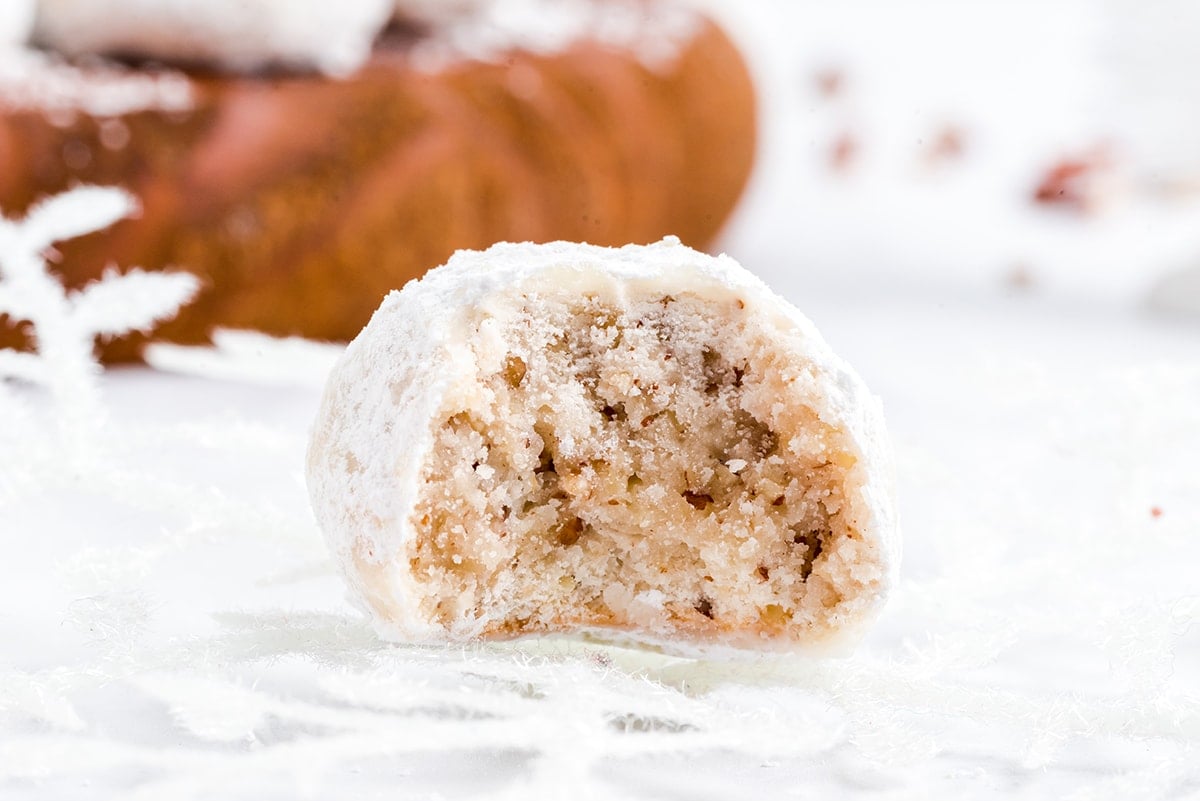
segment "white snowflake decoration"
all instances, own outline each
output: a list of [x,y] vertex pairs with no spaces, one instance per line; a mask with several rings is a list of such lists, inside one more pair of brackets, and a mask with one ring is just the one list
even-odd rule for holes
[[80,187],[40,202],[19,222],[0,217],[0,314],[7,314],[11,321],[31,323],[33,353],[0,348],[0,378],[12,377],[40,384],[50,390],[65,443],[78,445],[103,414],[94,377],[100,369],[94,350],[97,338],[109,338],[135,331],[147,332],[158,322],[173,317],[200,287],[196,278],[186,272],[106,271],[101,279],[75,291],[68,291],[47,265],[45,254],[53,244],[98,231],[138,211],[135,198],[116,188]]

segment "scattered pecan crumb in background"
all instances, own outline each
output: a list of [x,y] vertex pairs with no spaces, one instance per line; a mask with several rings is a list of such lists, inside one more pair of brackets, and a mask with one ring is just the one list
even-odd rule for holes
[[824,98],[831,99],[841,94],[845,86],[845,76],[842,70],[834,67],[828,67],[817,70],[813,77],[814,84],[819,95]]
[[843,173],[849,170],[857,159],[859,152],[859,143],[856,137],[848,131],[844,131],[833,139],[828,150],[828,164],[833,171]]
[[1010,267],[1005,276],[1004,282],[1009,288],[1020,291],[1028,291],[1032,289],[1036,283],[1032,269],[1027,263],[1016,263]]
[[1106,147],[1098,147],[1079,155],[1062,158],[1044,171],[1033,193],[1034,202],[1042,205],[1055,206],[1079,213],[1089,213],[1095,211],[1101,203],[1104,174],[1112,169],[1112,159]]
[[926,160],[930,165],[934,165],[959,160],[964,156],[967,146],[967,135],[964,129],[956,125],[949,124],[941,128],[927,146],[926,151]]

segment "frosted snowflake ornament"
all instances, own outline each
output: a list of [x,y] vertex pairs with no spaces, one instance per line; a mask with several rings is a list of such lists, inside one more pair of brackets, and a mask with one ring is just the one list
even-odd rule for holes
[[20,221],[0,217],[0,316],[6,315],[10,324],[26,322],[32,345],[30,353],[0,347],[0,378],[14,378],[42,385],[49,391],[66,441],[73,441],[102,414],[95,377],[100,368],[95,352],[96,339],[137,331],[150,331],[157,323],[170,318],[194,296],[200,284],[194,276],[183,272],[148,272],[135,268],[122,272],[109,267],[101,279],[77,290],[68,290],[48,267],[46,256],[53,244],[103,229],[139,210],[134,197],[119,189],[81,186],[38,203]]

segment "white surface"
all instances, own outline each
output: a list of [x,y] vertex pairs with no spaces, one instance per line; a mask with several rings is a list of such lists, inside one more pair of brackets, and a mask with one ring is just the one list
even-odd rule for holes
[[[670,0],[647,3],[642,0],[608,0],[598,3],[593,0],[493,0],[466,2],[429,0],[413,4],[418,15],[423,10],[432,23],[429,37],[418,44],[414,56],[419,66],[436,69],[465,57],[490,60],[503,60],[514,49],[550,54],[557,53],[581,37],[595,40],[633,53],[651,67],[673,58],[696,31],[698,20],[689,3]],[[441,13],[431,18],[427,9],[438,4]]]
[[[317,401],[315,387],[269,388],[128,370],[108,374],[103,389],[114,416],[113,468],[101,476],[40,475],[35,461],[3,473],[5,559],[0,565],[0,641],[5,642],[0,781],[6,799],[104,798],[131,784],[148,798],[328,796],[336,787],[378,797],[435,789],[450,797],[470,796],[493,780],[537,798],[575,787],[577,768],[598,797],[747,798],[805,790],[863,797],[890,790],[902,797],[1054,797],[1091,788],[1101,797],[1133,797],[1119,787],[1156,788],[1144,798],[1194,790],[1200,727],[1200,636],[1195,573],[1200,486],[1193,455],[1200,451],[1199,333],[1129,316],[1083,314],[1028,298],[998,298],[988,305],[862,302],[808,291],[808,301],[832,342],[856,362],[887,403],[898,452],[907,555],[900,591],[862,651],[849,661],[719,666],[612,654],[614,669],[587,647],[581,655],[530,663],[520,649],[416,650],[381,646],[346,601],[306,509],[300,474],[304,435]],[[610,720],[673,721],[679,732],[614,734]]]
[[[726,241],[732,252],[803,309],[884,400],[896,448],[906,551],[900,587],[880,624],[852,659],[820,662],[697,663],[562,643],[443,651],[382,646],[347,603],[308,511],[301,477],[304,439],[317,402],[321,355],[288,359],[269,385],[123,369],[104,375],[101,390],[112,419],[92,433],[99,462],[69,463],[36,394],[0,395],[0,799],[64,799],[507,797],[726,798],[1196,798],[1200,791],[1200,469],[1200,325],[1143,315],[1145,291],[1163,271],[1200,254],[1196,204],[1132,193],[1101,215],[1082,218],[1030,206],[1026,198],[1043,160],[1094,135],[1087,110],[1063,110],[1105,83],[1092,60],[1085,3],[778,3],[750,5],[738,25],[759,32],[772,117],[762,178]],[[964,159],[925,171],[918,144],[947,117],[971,131]],[[866,119],[861,163],[844,176],[828,172],[825,156],[831,130]],[[830,105],[811,92],[813,66],[845,64],[848,90]],[[272,364],[274,345],[241,339],[221,368],[226,378],[247,375],[254,347]]]

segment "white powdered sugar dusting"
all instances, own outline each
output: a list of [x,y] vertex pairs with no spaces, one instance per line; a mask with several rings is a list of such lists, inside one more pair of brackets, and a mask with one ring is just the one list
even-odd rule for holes
[[454,3],[431,19],[426,10],[430,5],[419,1],[414,8],[402,0],[403,12],[431,21],[429,35],[414,46],[413,58],[418,67],[433,71],[461,59],[495,61],[516,50],[545,54],[559,52],[579,40],[586,39],[631,52],[650,68],[668,66],[695,33],[701,19],[695,10],[673,0],[650,2],[646,0],[613,0],[606,2],[591,0],[492,0],[488,2]]
[[232,70],[251,70],[274,66],[315,69],[332,74],[348,73],[368,58],[375,38],[392,13],[392,0],[206,0],[40,0],[34,36],[38,42],[68,55],[111,54],[131,55],[170,62],[200,62]]
[[184,111],[192,107],[194,100],[192,84],[182,73],[170,71],[137,71],[110,64],[79,68],[66,64],[54,57],[33,50],[14,50],[6,52],[0,51],[0,108],[70,113],[78,112],[99,117],[110,117],[143,110]]
[[166,343],[150,343],[142,354],[146,362],[157,370],[207,378],[229,380],[266,385],[300,385],[321,388],[328,372],[345,348],[339,344],[316,342],[295,337],[278,338],[254,331],[223,329],[219,328],[212,331],[212,346],[185,346]]
[[[675,0],[492,0],[486,3],[475,0],[347,0],[335,4],[320,0],[211,0],[202,4],[183,0],[39,0],[32,35],[35,43],[69,57],[118,55],[178,65],[207,65],[230,71],[254,71],[266,68],[313,69],[333,75],[348,74],[366,62],[377,36],[391,17],[420,26],[423,35],[412,44],[412,61],[417,68],[435,72],[461,60],[497,60],[516,50],[551,55],[582,39],[629,51],[650,68],[666,68],[694,35],[702,19],[694,9]],[[0,11],[0,45],[27,41],[35,4],[18,2]]]

